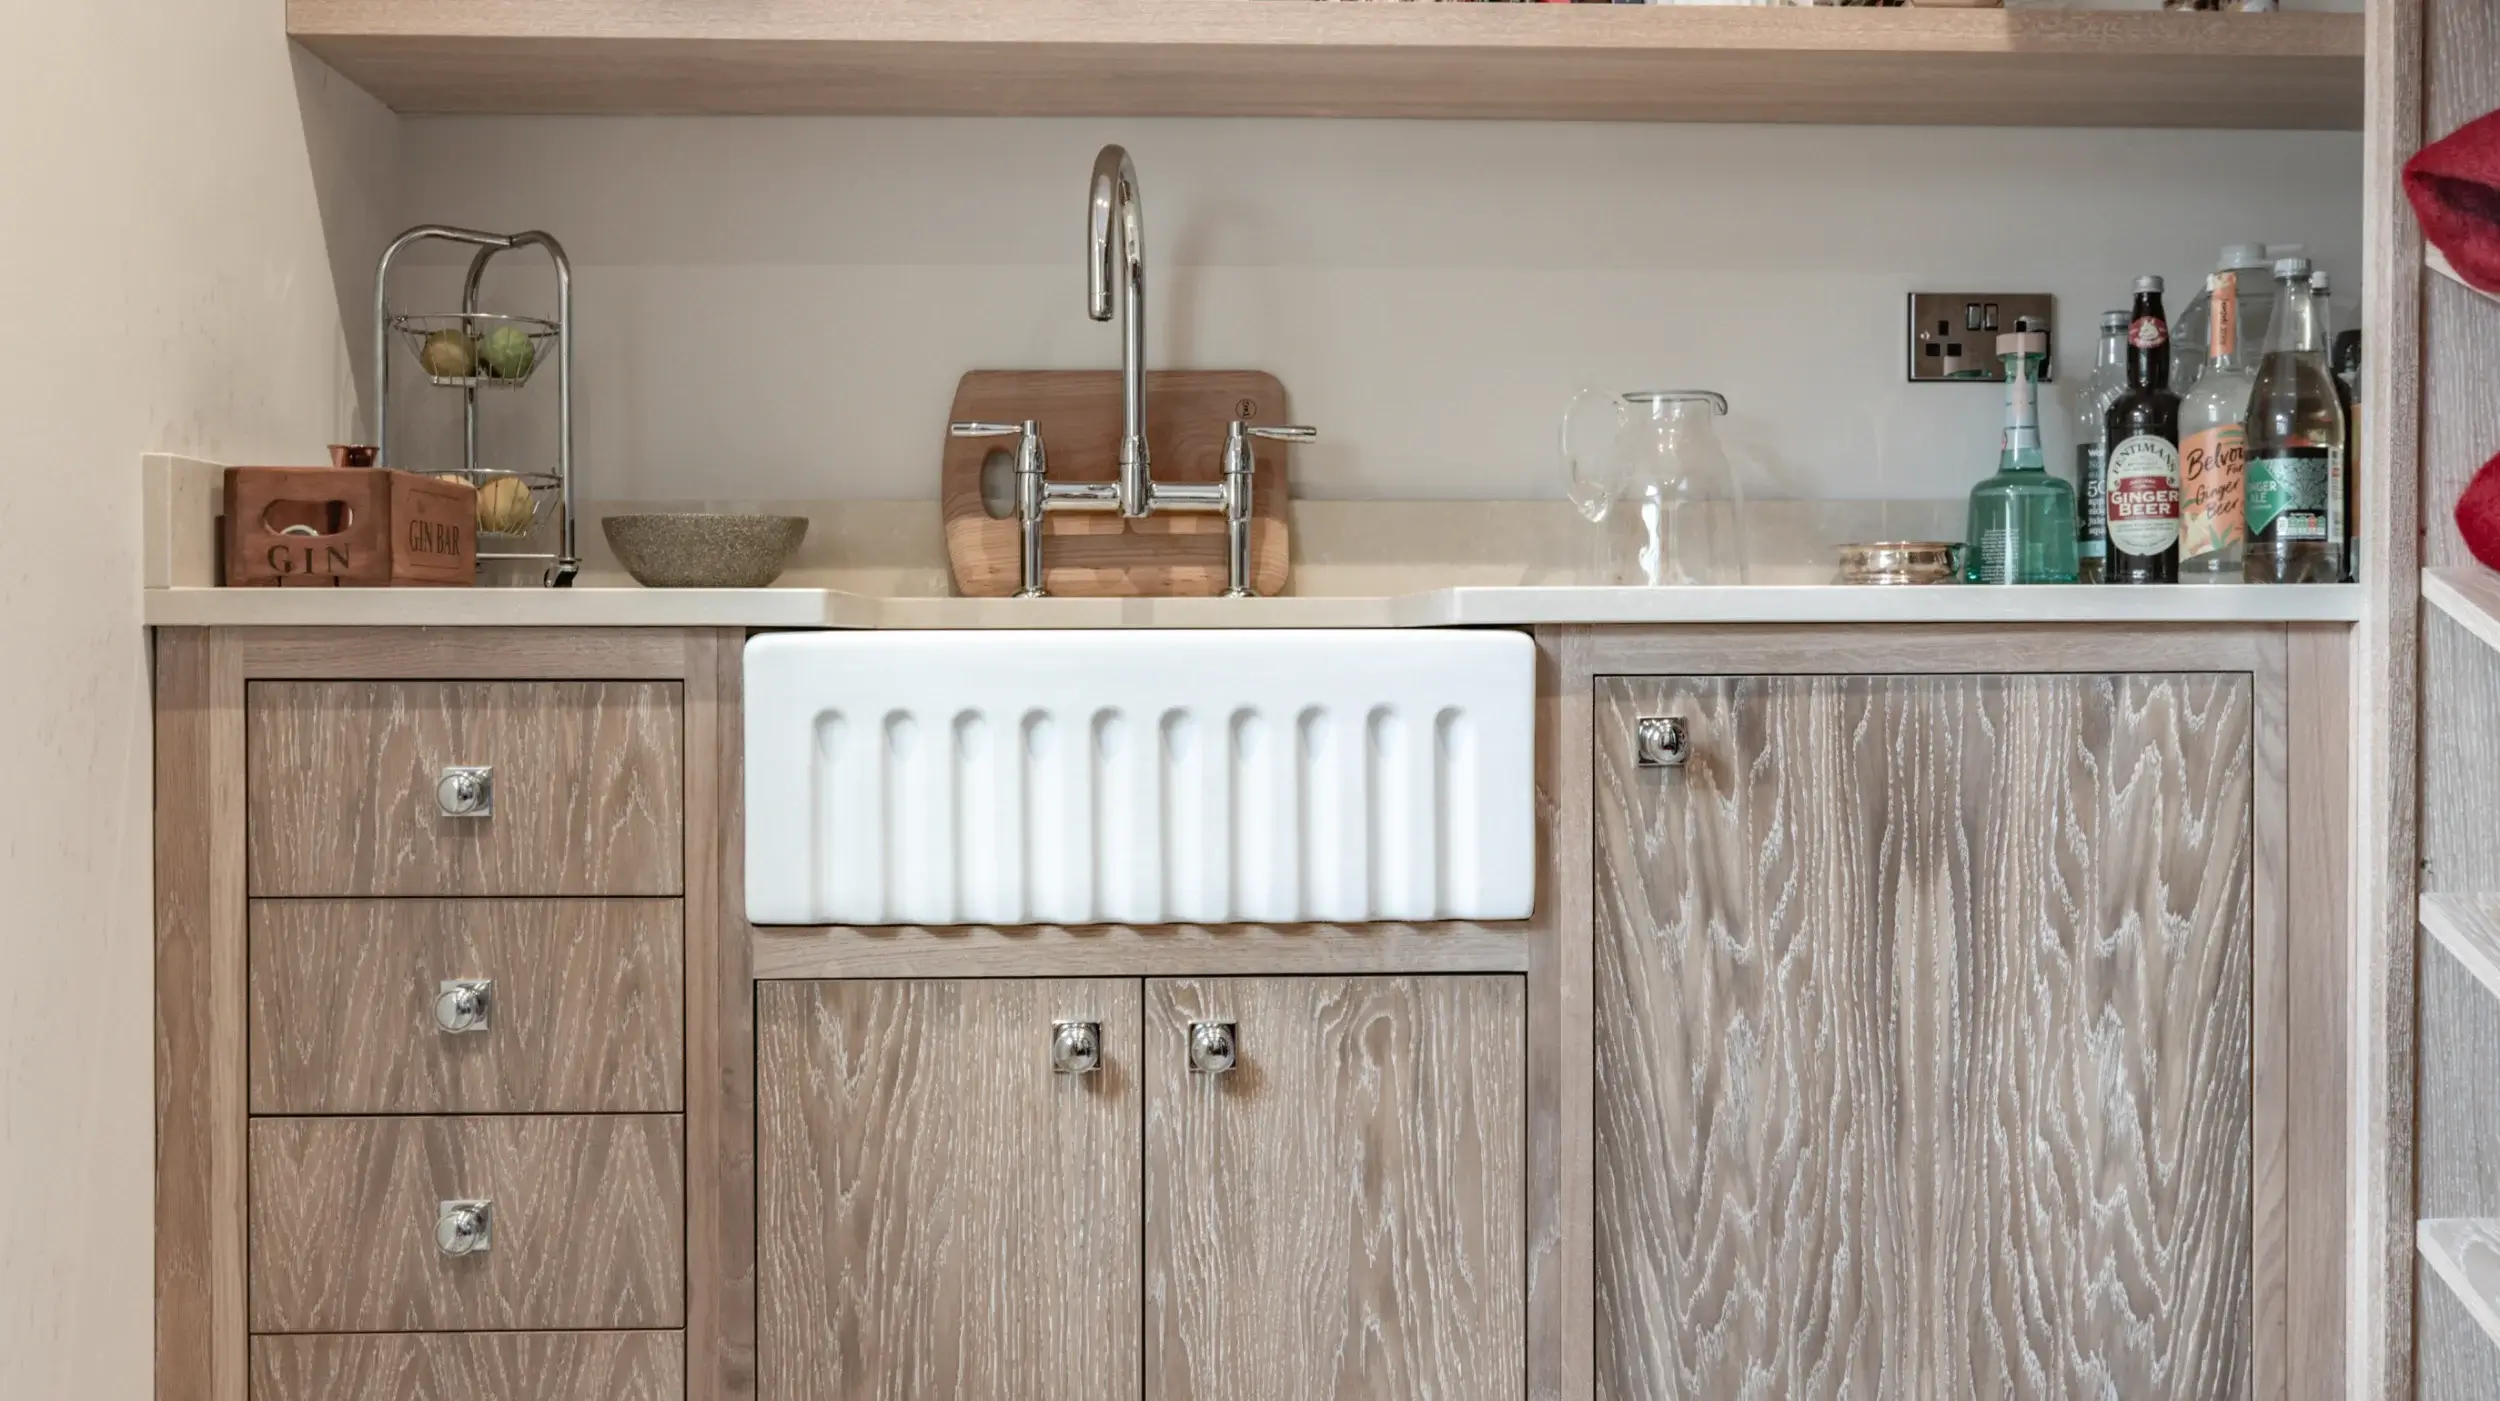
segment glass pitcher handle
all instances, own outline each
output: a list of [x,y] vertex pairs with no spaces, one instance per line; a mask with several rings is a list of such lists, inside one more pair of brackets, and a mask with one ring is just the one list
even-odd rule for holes
[[1583,470],[1593,459],[1600,469],[1622,426],[1621,407],[1612,394],[1585,386],[1572,395],[1561,418],[1558,439],[1560,468],[1567,497],[1585,518],[1593,523],[1604,518],[1614,492],[1602,479]]

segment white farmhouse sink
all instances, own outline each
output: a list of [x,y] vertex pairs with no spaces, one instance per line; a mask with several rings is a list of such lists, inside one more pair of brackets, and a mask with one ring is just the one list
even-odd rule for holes
[[1202,923],[1526,918],[1533,901],[1534,646],[1525,635],[1504,632],[1134,631],[771,633],[749,641],[744,661],[748,918],[762,924]]

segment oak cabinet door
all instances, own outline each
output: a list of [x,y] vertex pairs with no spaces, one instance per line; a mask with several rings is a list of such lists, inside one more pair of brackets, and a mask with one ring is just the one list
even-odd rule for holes
[[[1524,1394],[1524,981],[1514,975],[1156,980],[1146,987],[1146,1394],[1150,1401],[1338,1401],[1494,1401]],[[1229,1024],[1234,1055],[1230,1070],[1191,1061],[1192,1024]]]
[[[1064,981],[771,981],[757,984],[759,1284],[759,1395],[775,1401],[922,1401],[1118,1401],[1139,1391],[1139,983],[1134,980]],[[1078,1074],[1053,1069],[1053,1023],[1065,1020],[1099,1023],[1099,1068]]]
[[[1595,1280],[1598,1394],[1609,1401],[1733,1401],[1737,1398],[2223,1398],[2245,1394],[2250,1360],[2251,682],[2244,674],[1598,679],[1595,700]],[[1672,716],[1685,720],[1689,755],[1679,768],[1636,765],[1637,720]]]

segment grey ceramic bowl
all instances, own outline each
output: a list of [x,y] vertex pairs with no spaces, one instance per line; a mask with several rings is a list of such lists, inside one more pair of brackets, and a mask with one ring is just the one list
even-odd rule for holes
[[771,584],[782,572],[808,529],[805,517],[755,514],[654,513],[607,516],[600,525],[619,561],[637,582],[649,587],[684,588],[759,588]]

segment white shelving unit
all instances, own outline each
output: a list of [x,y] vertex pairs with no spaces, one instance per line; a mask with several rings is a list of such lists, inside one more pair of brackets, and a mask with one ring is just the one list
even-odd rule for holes
[[2500,575],[2473,565],[2425,569],[2422,574],[2422,594],[2425,602],[2471,632],[2486,645],[2500,651]]
[[2500,1344],[2500,1220],[2480,1219],[2422,1220],[2417,1227],[2417,1245],[2422,1256],[2495,1344]]

